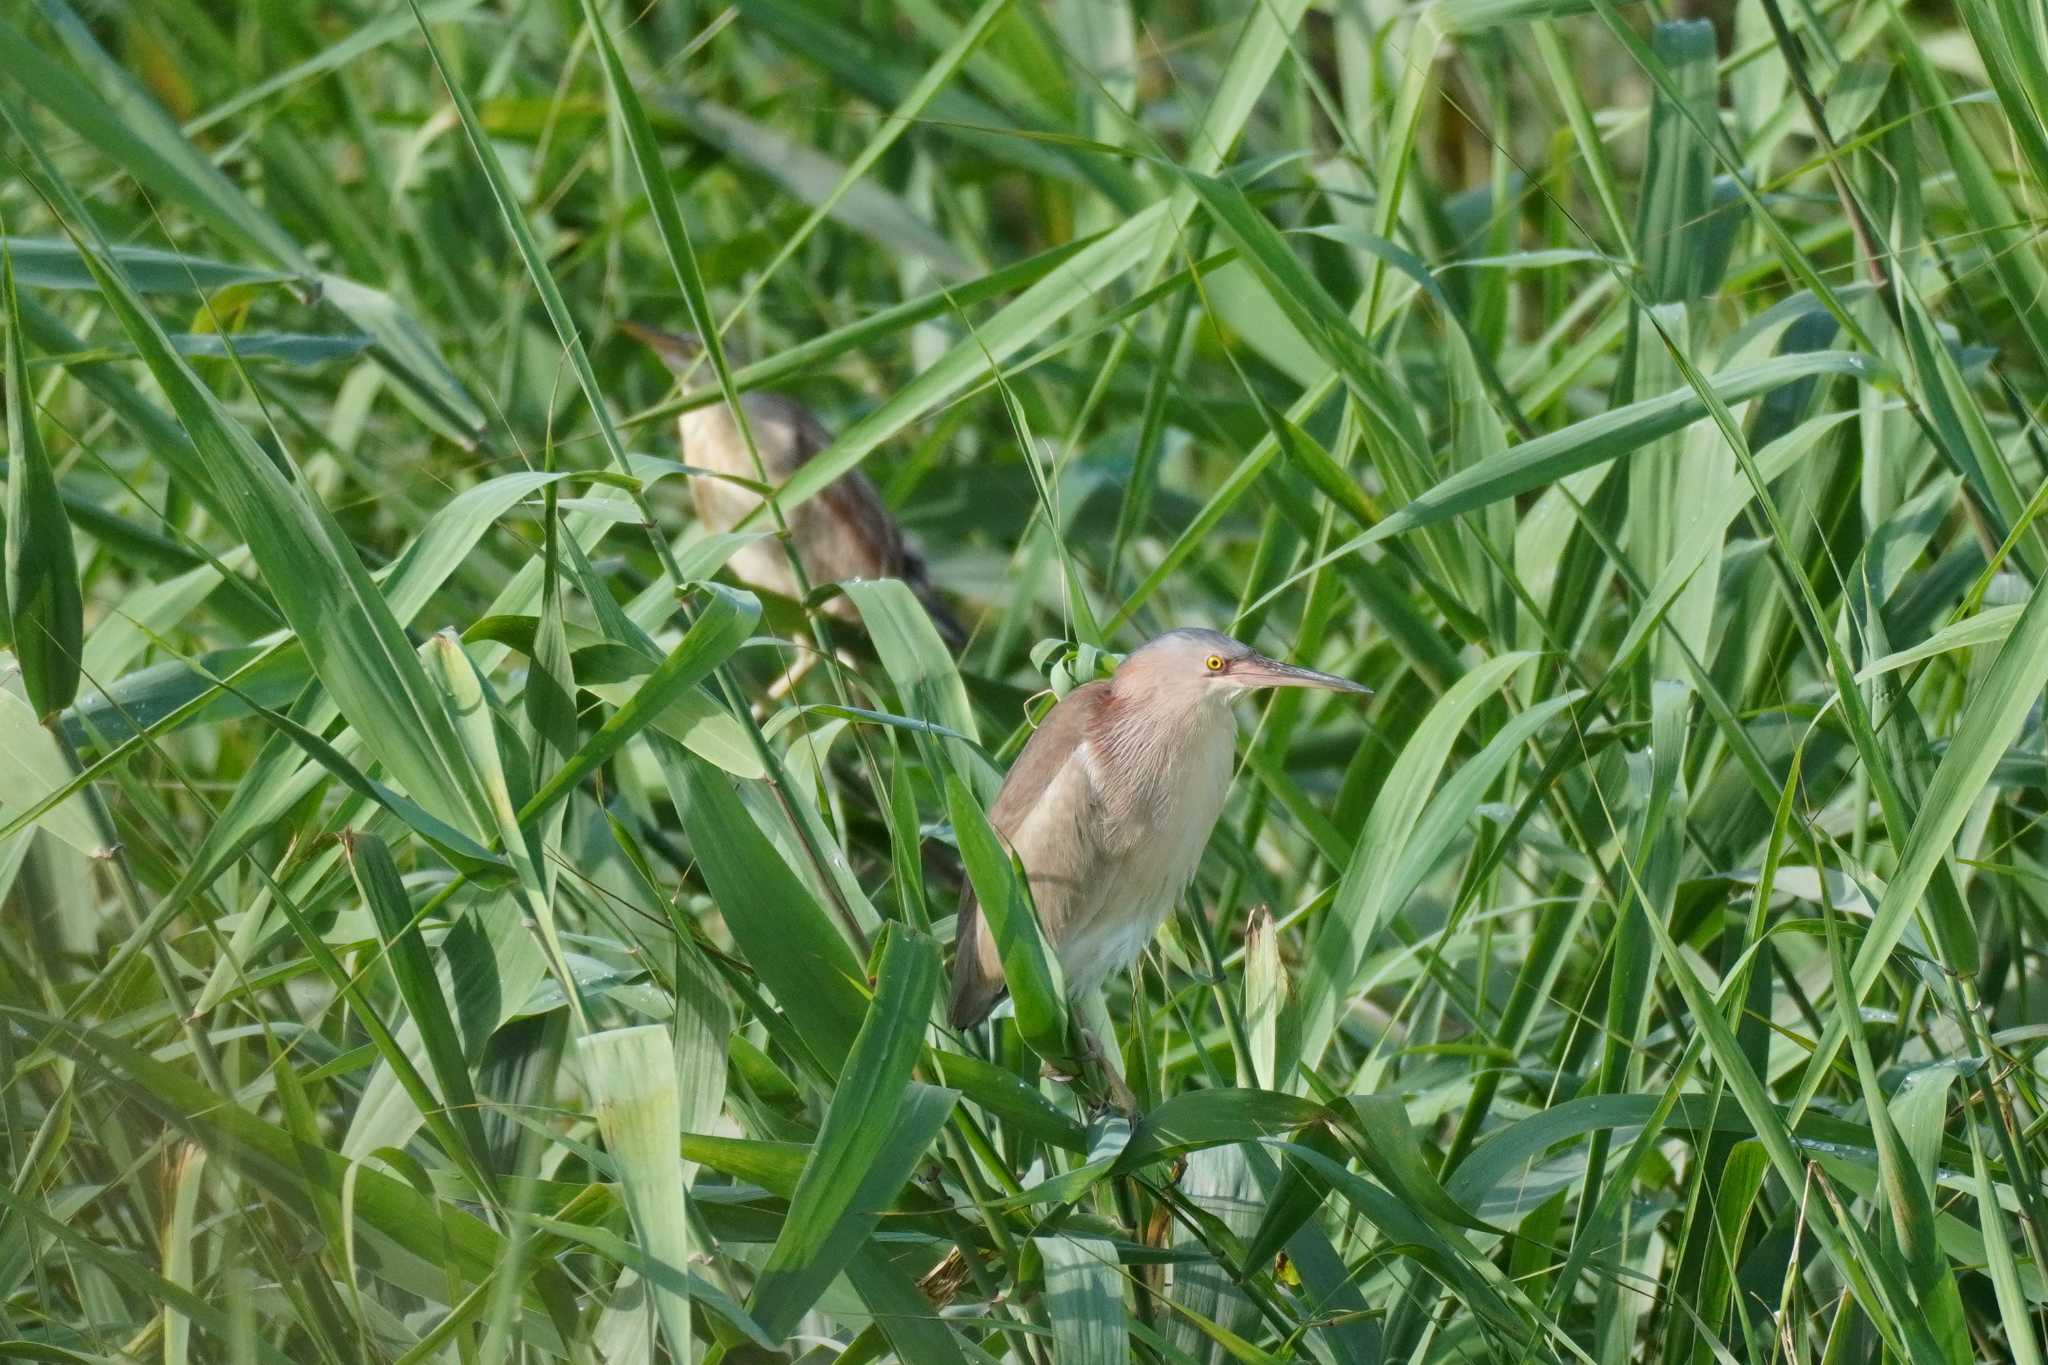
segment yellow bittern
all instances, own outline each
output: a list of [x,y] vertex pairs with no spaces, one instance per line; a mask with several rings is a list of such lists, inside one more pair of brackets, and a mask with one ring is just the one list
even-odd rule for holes
[[[708,472],[690,477],[689,486],[698,517],[709,531],[729,531],[761,506],[762,496],[732,478],[782,484],[832,440],[829,433],[805,406],[784,394],[752,391],[740,397],[761,465],[757,468],[730,408],[722,401],[683,412],[678,423],[683,463]],[[924,561],[909,545],[873,483],[856,468],[787,513],[789,541],[812,588],[856,578],[900,578],[914,591],[948,645],[958,649],[967,635],[932,586]],[[765,538],[741,547],[728,562],[737,578],[787,597],[801,598],[801,587],[784,548]],[[626,322],[621,329],[652,348],[673,372],[685,374],[704,349],[699,338]],[[855,616],[845,597],[835,597],[825,610],[849,621]]]
[[[1111,678],[1078,686],[1049,711],[1011,767],[989,812],[991,823],[1021,864],[1042,932],[1057,956],[1070,998],[1077,998],[1132,963],[1152,938],[1192,879],[1232,779],[1235,728],[1230,704],[1249,690],[1290,686],[1369,694],[1370,689],[1346,679],[1273,660],[1214,630],[1184,629],[1161,634],[1128,656]],[[1006,993],[998,949],[970,892],[958,922],[950,1017],[956,1028],[979,1024]]]

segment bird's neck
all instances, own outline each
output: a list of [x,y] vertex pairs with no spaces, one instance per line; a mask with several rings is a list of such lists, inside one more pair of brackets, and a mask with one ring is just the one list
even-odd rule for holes
[[1112,818],[1122,822],[1172,804],[1179,789],[1190,780],[1201,780],[1218,746],[1228,749],[1234,740],[1234,719],[1226,696],[1211,693],[1183,706],[1120,697],[1113,688],[1088,737],[1097,762],[1118,778],[1109,788],[1117,794]]

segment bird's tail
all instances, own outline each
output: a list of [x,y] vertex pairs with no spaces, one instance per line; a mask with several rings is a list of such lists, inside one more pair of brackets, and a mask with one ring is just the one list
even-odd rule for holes
[[934,626],[949,649],[957,653],[967,642],[969,633],[947,605],[931,581],[927,565],[920,555],[906,547],[903,556],[903,580],[924,607]]
[[984,1021],[1007,992],[1006,984],[989,945],[977,902],[969,892],[959,913],[949,1018],[953,1028],[962,1029],[974,1027]]
[[954,1028],[963,1029],[974,1027],[983,1022],[1007,994],[1007,988],[999,977],[992,983],[982,980],[967,980],[965,974],[956,969],[954,986],[950,1003],[950,1020]]

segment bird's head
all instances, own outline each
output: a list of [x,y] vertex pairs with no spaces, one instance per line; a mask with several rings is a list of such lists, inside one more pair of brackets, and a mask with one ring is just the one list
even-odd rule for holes
[[1118,669],[1112,684],[1119,697],[1152,705],[1225,705],[1249,690],[1278,687],[1306,687],[1370,695],[1371,689],[1344,678],[1274,660],[1223,634],[1205,629],[1178,629],[1158,636],[1129,655]]
[[621,331],[651,348],[673,372],[686,373],[705,353],[702,339],[693,334],[666,331],[631,321],[625,321],[620,324]]

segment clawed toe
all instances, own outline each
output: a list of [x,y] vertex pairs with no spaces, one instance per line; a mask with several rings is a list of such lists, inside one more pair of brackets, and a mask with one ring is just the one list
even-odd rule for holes
[[1041,1071],[1042,1077],[1073,1088],[1092,1114],[1113,1110],[1134,1118],[1140,1113],[1138,1101],[1122,1074],[1113,1053],[1108,1050],[1093,1031],[1085,1027],[1077,1027],[1072,1042],[1077,1043],[1072,1057],[1044,1060]]
[[1112,1109],[1134,1118],[1139,1112],[1138,1102],[1111,1056],[1093,1033],[1084,1028],[1079,1030],[1080,1056],[1065,1063],[1045,1062],[1041,1074],[1048,1079],[1076,1088],[1091,1112],[1097,1113]]
[[1102,1083],[1103,1092],[1100,1098],[1103,1102],[1098,1108],[1112,1108],[1128,1116],[1134,1117],[1140,1112],[1137,1100],[1110,1054],[1093,1032],[1084,1028],[1080,1034],[1087,1060]]
[[1139,1114],[1139,1104],[1136,1096],[1121,1076],[1109,1071],[1105,1077],[1105,1091],[1093,1108],[1098,1112],[1113,1110],[1129,1118],[1135,1119]]

